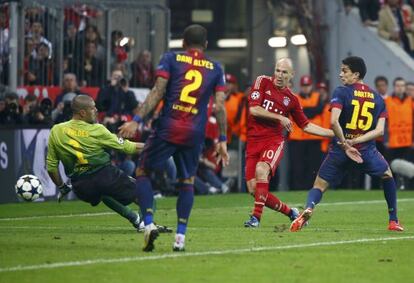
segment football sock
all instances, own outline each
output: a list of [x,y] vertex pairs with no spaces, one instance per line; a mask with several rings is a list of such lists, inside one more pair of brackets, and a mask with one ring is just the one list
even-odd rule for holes
[[385,178],[387,179],[383,179],[384,195],[388,206],[389,220],[391,220],[398,221],[397,214],[397,204],[396,187],[395,180],[392,178]]
[[290,216],[291,210],[289,206],[281,201],[276,196],[269,192],[266,199],[265,206],[272,209],[280,212],[288,216]]
[[138,215],[132,209],[127,206],[122,205],[121,203],[111,197],[107,196],[103,196],[102,198],[102,202],[108,207],[123,217],[127,219],[132,223],[136,222],[137,218],[138,220]]
[[177,229],[176,233],[179,234],[185,235],[188,221],[193,204],[194,200],[194,189],[193,184],[177,183],[176,188],[178,189],[179,193],[176,205],[177,219]]
[[263,210],[263,208],[267,200],[268,193],[269,187],[268,189],[269,184],[268,181],[257,181],[256,186],[255,192],[255,196],[254,209],[252,215],[256,217],[259,221],[260,220]]
[[323,195],[322,191],[316,188],[312,188],[308,193],[306,208],[309,208],[314,209],[314,208],[321,200]]
[[152,223],[153,221],[153,203],[154,201],[152,188],[150,180],[147,176],[140,176],[136,178],[136,189],[142,216],[143,216],[144,223],[146,226]]

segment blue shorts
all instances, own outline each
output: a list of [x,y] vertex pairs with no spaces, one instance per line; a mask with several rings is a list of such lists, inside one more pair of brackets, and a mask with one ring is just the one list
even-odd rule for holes
[[[348,158],[343,150],[339,146],[333,145],[330,149],[325,159],[320,167],[318,175],[332,186],[335,186],[340,184],[344,175],[346,172],[348,167],[354,162]],[[387,162],[382,155],[375,147],[370,147],[370,148],[360,151],[363,159],[363,163],[359,165],[362,171],[372,176],[381,177],[385,173],[389,166]]]
[[179,145],[167,141],[161,138],[154,132],[147,140],[140,158],[140,167],[147,171],[161,171],[166,169],[167,160],[172,156],[174,160],[177,170],[177,178],[189,178],[195,176],[199,161],[199,157],[203,146],[203,144],[199,144],[192,146]]

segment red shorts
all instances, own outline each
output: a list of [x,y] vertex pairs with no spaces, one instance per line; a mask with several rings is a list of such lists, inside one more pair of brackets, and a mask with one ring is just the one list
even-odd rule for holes
[[271,169],[271,174],[273,176],[278,166],[283,155],[284,141],[276,142],[273,141],[269,142],[264,142],[253,142],[247,143],[246,154],[246,166],[245,170],[246,182],[256,177],[255,176],[256,164],[259,162],[264,162],[270,165]]

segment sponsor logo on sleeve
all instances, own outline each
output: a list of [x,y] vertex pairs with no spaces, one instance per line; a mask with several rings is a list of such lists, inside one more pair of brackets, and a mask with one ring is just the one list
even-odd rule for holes
[[124,140],[122,137],[118,137],[118,143],[121,145],[123,145],[125,141]]

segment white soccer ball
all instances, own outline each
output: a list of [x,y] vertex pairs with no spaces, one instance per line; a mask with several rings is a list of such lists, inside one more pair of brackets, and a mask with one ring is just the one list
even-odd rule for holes
[[15,186],[16,194],[21,198],[26,201],[33,201],[37,199],[42,195],[43,189],[39,179],[36,176],[32,175],[22,175],[17,181]]

